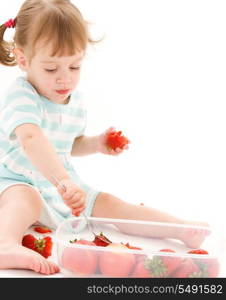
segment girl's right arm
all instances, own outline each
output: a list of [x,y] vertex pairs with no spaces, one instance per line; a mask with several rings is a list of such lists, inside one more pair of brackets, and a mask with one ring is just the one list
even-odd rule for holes
[[66,192],[61,190],[59,186],[57,187],[59,192],[67,205],[72,209],[72,213],[76,215],[78,212],[83,210],[85,206],[85,193],[72,181],[63,164],[59,158],[57,153],[52,145],[47,138],[43,132],[41,128],[36,125],[27,123],[19,126],[15,129],[15,133],[23,149],[25,154],[31,162],[42,174],[46,178],[55,185],[55,182],[52,176],[56,176],[60,182],[64,183],[66,187]]
[[32,124],[22,124],[15,129],[15,133],[26,155],[34,166],[41,172],[43,176],[47,178],[48,180],[54,184],[54,182],[51,176],[56,176],[60,181],[64,179],[69,179],[70,177],[65,169],[56,152],[54,148],[47,138],[43,132],[41,128],[36,125]]

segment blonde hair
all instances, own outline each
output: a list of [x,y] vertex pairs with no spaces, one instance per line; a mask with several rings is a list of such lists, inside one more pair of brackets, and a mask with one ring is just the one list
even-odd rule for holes
[[13,66],[17,64],[16,59],[13,53],[13,48],[15,44],[18,47],[29,50],[29,60],[34,55],[37,42],[42,41],[45,45],[51,42],[52,48],[52,56],[56,55],[60,56],[66,53],[68,55],[73,55],[77,52],[85,50],[88,44],[98,42],[91,39],[88,30],[88,24],[84,19],[79,10],[68,0],[26,0],[21,7],[15,19],[15,34],[12,42],[8,42],[4,40],[4,33],[7,28],[4,24],[0,26],[0,63],[7,66]]

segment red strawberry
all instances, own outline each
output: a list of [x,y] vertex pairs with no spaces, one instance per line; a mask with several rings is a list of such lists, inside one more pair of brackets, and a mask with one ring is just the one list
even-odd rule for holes
[[44,239],[37,239],[33,236],[34,235],[28,234],[24,236],[22,241],[22,245],[39,253],[46,258],[50,256],[51,256],[52,249],[52,245],[53,245],[51,237],[48,236],[43,238]]
[[79,275],[84,276],[93,275],[97,269],[98,257],[97,251],[92,250],[91,251],[90,246],[95,246],[95,244],[91,241],[86,240],[82,239],[78,239],[80,240],[69,241],[77,245],[85,245],[86,247],[87,248],[71,247],[67,247],[63,250],[62,257],[62,265],[63,267],[72,271]]
[[104,276],[109,277],[128,277],[132,270],[133,270],[136,260],[134,254],[128,251],[128,249],[125,245],[115,243],[111,243],[106,247],[107,251],[101,251],[99,258],[99,267],[100,271]]
[[35,250],[35,241],[37,241],[37,239],[31,234],[26,234],[28,235],[24,235],[22,240],[22,244],[23,246],[33,250]]
[[84,245],[95,246],[94,242],[84,239],[76,239],[68,241],[71,243]]
[[166,248],[164,249],[158,250],[161,252],[170,252],[175,253],[175,251],[171,249]]
[[200,249],[194,249],[189,251],[186,253],[193,254],[209,254],[206,250]]
[[34,231],[35,231],[39,233],[50,233],[53,231],[47,227],[43,226],[37,226],[39,227],[34,227]]
[[[131,245],[127,242],[128,243],[124,244],[127,248],[137,250],[142,250],[142,248],[133,246]],[[122,242],[122,244],[123,244],[123,243]]]
[[97,246],[101,246],[105,247],[112,243],[102,232],[98,235],[96,235],[94,241],[93,239],[93,243]]
[[[127,242],[126,244],[120,243],[130,249],[135,250],[142,250],[142,248],[133,246],[131,245]],[[145,256],[146,258],[146,255],[142,254],[134,254],[135,258],[137,261],[140,260],[144,259]]]
[[150,277],[154,277],[151,270],[149,268],[149,260],[147,257],[143,257],[143,259],[141,259],[137,260],[137,262],[131,275],[131,277],[144,278]]
[[[182,258],[178,256],[164,255],[165,256],[158,255],[156,256],[154,256],[148,263],[148,268],[152,271],[153,277],[167,277],[173,273],[181,264],[182,262]],[[159,251],[164,252],[175,252],[174,250],[168,249],[162,249]]]
[[214,278],[218,277],[220,269],[220,264],[217,258],[209,258],[207,259],[196,259],[194,260],[195,262],[198,266],[202,272],[203,277],[207,277]]
[[186,258],[182,263],[178,269],[173,273],[172,277],[179,278],[191,278],[196,277],[194,278],[200,277],[198,278],[202,277],[202,272],[198,266],[194,262],[191,258]]
[[52,247],[53,245],[51,237],[47,236],[42,239],[39,239],[35,241],[35,251],[39,253],[46,258],[49,258],[47,257],[51,256],[52,252]]
[[[212,258],[196,259],[195,257],[194,262],[197,264],[201,271],[203,277],[209,277],[213,278],[218,277],[220,268],[220,266],[219,262],[217,258]],[[194,249],[189,251],[186,253],[193,254],[197,254],[206,255],[210,254],[205,250],[201,249]]]
[[129,143],[129,141],[126,137],[122,135],[122,131],[113,131],[109,133],[107,137],[106,144],[109,148],[115,150],[117,148],[121,148],[121,149]]

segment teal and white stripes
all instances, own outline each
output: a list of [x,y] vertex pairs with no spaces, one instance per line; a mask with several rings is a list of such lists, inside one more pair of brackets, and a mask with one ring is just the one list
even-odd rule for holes
[[22,149],[14,133],[15,128],[20,125],[27,123],[35,124],[41,128],[58,153],[67,155],[71,153],[72,146],[75,138],[83,134],[86,126],[86,112],[79,93],[75,92],[72,94],[69,103],[65,105],[57,104],[38,94],[32,85],[23,77],[19,77],[11,86],[3,99],[1,99],[0,108],[0,163],[7,165],[10,169],[16,173],[20,173],[24,170],[34,170],[34,168],[24,154]]
[[80,94],[76,92],[72,94],[69,103],[65,105],[56,104],[44,97],[39,95],[31,84],[24,77],[19,77],[12,85],[3,99],[0,99],[0,193],[10,186],[17,184],[27,184],[33,186],[40,194],[43,200],[43,210],[39,221],[43,224],[55,228],[65,218],[72,217],[70,209],[63,201],[56,189],[30,162],[26,156],[14,132],[15,128],[20,125],[27,123],[33,123],[40,127],[54,147],[67,172],[77,185],[85,191],[87,195],[86,200],[87,203],[86,214],[90,215],[96,198],[99,191],[97,191],[83,182],[76,172],[71,161],[71,155],[72,145],[75,138],[83,134],[86,126],[86,114]]

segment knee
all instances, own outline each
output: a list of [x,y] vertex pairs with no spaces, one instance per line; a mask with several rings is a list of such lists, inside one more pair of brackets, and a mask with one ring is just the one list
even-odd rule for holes
[[98,194],[96,201],[97,202],[102,205],[103,204],[109,206],[110,202],[111,204],[114,199],[114,198],[110,193],[104,192],[100,192],[102,193]]
[[41,210],[41,209],[43,205],[43,203],[40,193],[33,188],[32,187],[28,187],[29,191],[29,196],[31,205],[37,209]]
[[21,191],[24,193],[24,201],[25,199],[24,205],[30,209],[34,210],[40,213],[43,205],[42,199],[40,193],[32,187],[27,186],[25,186],[20,188],[25,189]]
[[97,217],[110,217],[114,216],[115,211],[121,210],[125,202],[118,198],[110,194],[105,192],[101,192],[97,197],[93,208],[92,215],[92,216]]
[[24,207],[24,209],[29,208],[35,209],[37,211],[41,211],[42,207],[42,200],[40,194],[32,187],[25,185],[16,185],[10,187],[3,192],[1,196],[1,205],[3,206],[7,204],[8,205],[12,204],[15,208],[17,205],[21,208]]

